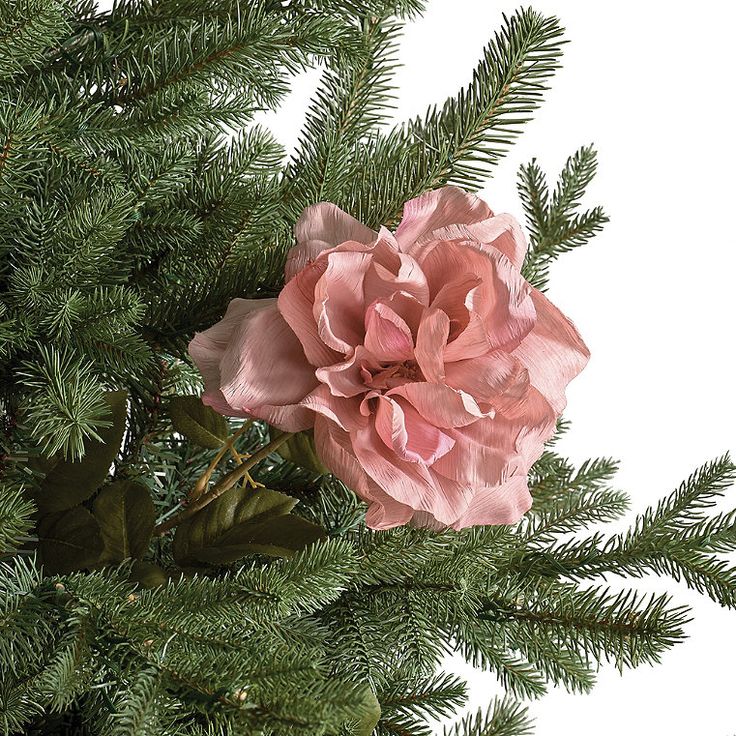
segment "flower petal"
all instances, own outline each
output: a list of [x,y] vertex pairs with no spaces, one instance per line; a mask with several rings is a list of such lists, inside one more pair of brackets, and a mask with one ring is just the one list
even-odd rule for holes
[[521,416],[509,417],[499,412],[492,417],[484,418],[472,424],[447,431],[456,441],[454,447],[434,464],[432,469],[443,476],[473,488],[494,487],[516,474],[526,475],[532,465],[542,453],[545,443],[554,433],[556,425],[555,413],[541,394],[532,388],[528,393],[524,406],[524,412]]
[[352,397],[365,393],[369,390],[364,377],[364,371],[378,368],[376,361],[363,346],[358,346],[353,354],[344,361],[333,365],[320,367],[316,371],[317,379],[328,386],[332,394],[339,397]]
[[372,243],[376,237],[376,233],[331,203],[323,202],[306,208],[295,225],[295,235],[297,244],[288,252],[285,273],[287,282],[308,264],[316,259],[322,251],[351,240],[366,244]]
[[417,362],[426,380],[435,383],[443,383],[445,375],[443,355],[450,330],[450,320],[446,313],[439,309],[431,308],[425,311],[419,326],[414,353]]
[[467,224],[487,219],[493,215],[487,204],[477,197],[455,187],[447,186],[423,194],[407,202],[404,206],[402,219],[396,231],[395,236],[401,250],[407,252],[414,243],[433,231],[444,226],[456,224]]
[[488,525],[514,524],[532,507],[532,498],[529,492],[526,475],[517,475],[510,478],[498,486],[485,488],[475,493],[467,509],[462,516],[452,524],[452,528],[458,530],[473,526]]
[[464,497],[446,496],[435,482],[426,465],[403,461],[384,444],[373,426],[368,426],[357,431],[351,439],[354,452],[359,463],[380,488],[397,501],[419,511],[428,511],[439,521],[445,524],[452,523],[467,507],[468,499]]
[[377,302],[367,309],[365,320],[366,327],[364,343],[365,347],[378,361],[391,362],[400,362],[413,359],[414,347],[412,333],[406,322],[384,303]]
[[476,244],[485,250],[494,248],[504,254],[517,269],[521,269],[528,247],[523,230],[517,220],[509,214],[500,214],[481,221],[468,224],[454,224],[435,230],[426,236],[425,240],[448,241],[468,241]]
[[382,395],[378,401],[378,405],[375,416],[375,429],[388,448],[393,450],[403,460],[411,462],[420,462],[430,465],[449,451],[454,444],[454,440],[448,435],[429,423],[407,402]]
[[483,412],[473,397],[461,391],[456,390],[446,385],[435,383],[414,382],[403,385],[389,390],[386,395],[393,397],[404,397],[419,413],[429,423],[440,428],[464,427],[471,424],[481,418],[488,416],[488,412]]
[[220,374],[220,362],[224,353],[233,334],[238,328],[243,320],[250,312],[260,309],[271,307],[275,304],[276,299],[265,299],[251,300],[238,298],[230,301],[225,314],[223,318],[205,331],[196,333],[194,337],[189,344],[189,352],[202,375],[208,388],[219,390]]
[[528,368],[531,384],[543,394],[558,415],[562,412],[566,404],[565,389],[568,383],[583,370],[588,360],[590,353],[572,322],[559,311],[542,293],[535,289],[531,295],[537,314],[537,319],[534,327],[512,354]]
[[383,491],[364,471],[353,452],[349,434],[323,416],[316,416],[314,430],[317,453],[321,460],[330,471],[366,502],[370,503],[366,518],[366,525],[372,529],[384,529],[407,524],[411,518],[414,511],[411,507],[398,502]]
[[297,273],[284,287],[278,297],[278,309],[298,338],[308,361],[314,366],[332,365],[341,359],[340,354],[325,345],[318,333],[317,324],[313,315],[315,298],[314,292],[317,283],[327,269],[327,259],[321,258]]
[[523,404],[530,385],[528,371],[518,359],[502,351],[497,351],[487,355],[446,364],[446,376],[447,384],[474,397],[477,401],[490,404],[499,411],[518,411]]
[[338,397],[331,394],[329,388],[322,383],[300,402],[300,406],[318,413],[334,422],[342,429],[346,431],[352,431],[367,424],[367,419],[361,415],[360,409],[361,403],[360,398],[347,397]]
[[363,280],[372,260],[371,253],[333,250],[326,254],[327,264],[325,271],[315,285],[313,313],[320,339],[328,346],[336,351],[348,354],[362,341],[364,334],[364,307]]
[[424,305],[428,304],[429,296],[429,290],[426,279],[418,263],[411,257],[406,254],[399,252],[396,242],[390,232],[382,228],[374,247],[373,252],[374,256],[372,266],[367,273],[365,279],[365,303],[370,305],[373,301],[384,299],[398,292],[411,295]]
[[433,242],[422,245],[415,255],[427,277],[432,298],[440,293],[443,286],[453,280],[463,278],[469,273],[474,273],[481,281],[468,295],[466,302],[469,311],[477,313],[483,321],[491,349],[503,348],[509,351],[516,347],[534,326],[536,314],[531,296],[532,288],[506,256],[495,249],[483,250],[472,244],[456,242]]
[[249,312],[241,322],[224,352],[220,365],[220,389],[228,405],[239,411],[270,421],[285,431],[293,431],[311,426],[312,420],[309,413],[295,406],[318,385],[313,369],[306,360],[301,345],[275,305],[264,308]]

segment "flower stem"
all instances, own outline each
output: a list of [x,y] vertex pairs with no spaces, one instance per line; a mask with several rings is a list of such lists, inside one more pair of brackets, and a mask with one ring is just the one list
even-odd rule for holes
[[192,502],[202,495],[206,490],[210,479],[219,463],[226,454],[234,450],[233,446],[236,439],[240,436],[252,425],[252,421],[248,420],[234,434],[227,438],[221,449],[217,453],[211,462],[204,474],[200,477],[187,496],[187,501]]
[[215,484],[210,492],[199,496],[177,514],[162,522],[155,527],[154,534],[160,536],[195,514],[230,489],[242,478],[247,476],[250,469],[265,459],[293,435],[288,432],[276,438],[261,448],[240,465],[224,476],[219,482]]

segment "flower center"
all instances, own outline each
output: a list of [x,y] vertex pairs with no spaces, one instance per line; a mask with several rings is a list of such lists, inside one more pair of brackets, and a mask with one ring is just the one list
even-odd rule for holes
[[386,365],[382,364],[377,367],[370,370],[364,366],[361,371],[365,385],[375,390],[385,390],[409,383],[423,380],[423,376],[421,370],[416,362],[411,360],[400,363]]

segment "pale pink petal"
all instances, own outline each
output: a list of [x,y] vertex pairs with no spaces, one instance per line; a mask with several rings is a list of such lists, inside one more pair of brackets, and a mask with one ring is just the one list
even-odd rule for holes
[[485,418],[467,426],[447,431],[455,440],[455,447],[433,465],[433,471],[464,485],[474,488],[481,488],[499,485],[515,473],[525,475],[541,454],[545,443],[554,433],[556,425],[556,414],[538,391],[530,388],[524,404],[524,411],[521,416],[509,417],[499,412],[492,417]]
[[413,243],[435,230],[448,225],[459,224],[467,224],[487,219],[493,215],[487,204],[477,197],[455,187],[447,186],[424,194],[405,203],[402,219],[396,231],[396,239],[402,251],[408,251]]
[[327,259],[321,258],[299,272],[284,287],[278,297],[278,306],[279,310],[300,341],[307,359],[314,366],[331,365],[341,360],[340,354],[328,347],[320,338],[313,312],[315,299],[314,292],[317,283],[327,269]]
[[403,362],[413,357],[414,347],[412,333],[406,322],[384,303],[377,302],[367,309],[365,320],[365,348],[379,361]]
[[223,318],[205,331],[196,333],[194,337],[189,344],[189,352],[205,381],[205,395],[209,394],[211,399],[225,401],[220,392],[220,362],[232,336],[249,312],[274,306],[276,299],[267,299],[251,300],[238,298],[230,301],[225,314]]
[[319,337],[327,346],[346,355],[352,353],[353,348],[362,341],[364,334],[364,311],[363,279],[371,263],[371,253],[333,250],[324,256],[327,260],[327,268],[315,285],[313,313]]
[[370,353],[362,346],[358,346],[353,354],[343,362],[328,366],[321,367],[316,370],[316,376],[318,380],[327,385],[334,396],[343,397],[352,397],[365,393],[368,389],[366,384],[364,371],[368,370],[369,372],[378,368],[378,364]]
[[515,475],[496,487],[484,488],[475,493],[466,511],[452,524],[452,528],[458,530],[473,526],[488,525],[515,524],[532,506],[532,498],[529,492],[526,475]]
[[302,429],[312,425],[309,414],[297,408],[297,404],[318,385],[313,369],[307,361],[298,340],[282,317],[275,304],[266,308],[249,312],[233,334],[220,362],[220,389],[227,404],[236,410],[272,422],[281,429],[292,432],[296,426]]
[[306,208],[295,225],[296,245],[292,248],[287,256],[285,275],[287,282],[308,264],[316,259],[323,251],[334,247],[346,241],[355,241],[365,244],[372,243],[376,237],[376,233],[331,203],[322,202]]
[[433,242],[421,247],[417,257],[427,277],[432,297],[437,295],[446,283],[473,273],[480,278],[480,284],[468,294],[466,305],[470,311],[478,314],[483,320],[491,349],[502,348],[511,351],[527,335],[534,325],[536,317],[530,286],[505,255],[494,249],[484,250],[471,244],[455,242]]
[[531,295],[537,314],[537,321],[533,329],[512,353],[528,368],[531,384],[543,394],[558,415],[562,412],[566,404],[565,389],[568,383],[583,370],[588,360],[590,353],[572,322],[561,313],[542,293],[535,289]]
[[449,281],[442,286],[432,300],[431,307],[444,311],[449,317],[451,322],[450,339],[454,339],[456,335],[464,329],[468,322],[469,312],[466,303],[469,294],[481,283],[481,279],[476,275],[469,272]]
[[402,397],[410,403],[426,421],[440,428],[463,427],[489,415],[483,411],[472,396],[443,384],[433,383],[416,382],[408,383],[388,391],[386,395],[393,397]]
[[527,250],[527,243],[523,230],[516,219],[507,214],[501,214],[485,220],[469,224],[451,225],[436,230],[424,237],[426,241],[466,241],[477,243],[482,249],[495,248],[506,256],[517,269],[521,269]]
[[449,341],[443,352],[443,359],[446,369],[448,364],[455,361],[480,357],[492,350],[491,341],[486,330],[486,326],[483,319],[476,312],[469,312],[468,323],[460,333]]
[[444,311],[435,308],[431,308],[425,311],[419,326],[414,353],[417,362],[426,380],[433,383],[441,383],[444,379],[444,364],[443,355],[450,330],[450,319]]
[[375,416],[375,425],[377,432],[388,448],[393,450],[401,459],[413,462],[420,462],[430,465],[449,451],[454,444],[454,440],[448,435],[426,421],[409,403],[386,396],[381,396],[378,401],[378,405]]
[[409,506],[398,502],[383,491],[365,472],[355,457],[348,433],[342,430],[325,417],[317,416],[314,429],[315,435],[315,444],[318,455],[326,467],[369,505],[366,517],[366,525],[372,529],[385,529],[403,525],[409,522],[414,510]]
[[425,305],[419,301],[416,297],[404,292],[396,292],[386,299],[379,300],[400,317],[409,328],[415,342],[422,316],[425,311]]
[[409,294],[425,305],[428,304],[429,290],[426,279],[418,263],[411,257],[398,251],[398,247],[391,233],[383,227],[373,248],[373,262],[365,277],[365,303],[370,304],[377,300],[383,300],[398,292]]
[[435,482],[427,466],[421,463],[406,462],[397,457],[395,453],[388,449],[377,433],[374,427],[370,426],[359,430],[351,437],[356,458],[362,467],[381,489],[400,503],[410,506],[414,509],[428,511],[441,522],[447,524],[452,523],[467,507],[467,497],[446,496]]
[[300,402],[300,406],[315,412],[333,421],[342,429],[346,431],[353,431],[368,424],[367,419],[360,413],[361,401],[360,397],[340,397],[332,395],[328,387],[322,383]]
[[518,359],[502,351],[498,351],[481,357],[446,364],[446,379],[448,385],[472,395],[477,401],[490,404],[497,410],[512,413],[522,407],[530,385],[528,371]]

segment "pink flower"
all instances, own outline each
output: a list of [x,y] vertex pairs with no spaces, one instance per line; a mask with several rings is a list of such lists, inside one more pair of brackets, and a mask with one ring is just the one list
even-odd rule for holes
[[555,430],[555,422],[565,405],[565,387],[583,368],[590,354],[571,322],[520,274],[526,246],[522,230],[511,216],[494,214],[482,200],[449,186],[408,201],[396,233],[370,230],[332,204],[322,203],[306,209],[296,226],[296,241],[286,264],[287,283],[277,300],[232,300],[223,320],[193,339],[189,350],[207,382],[203,401],[224,415],[260,418],[286,432],[314,429],[317,451],[325,465],[368,503],[367,525],[377,530],[405,524],[452,528],[516,522],[531,506],[526,474]]

